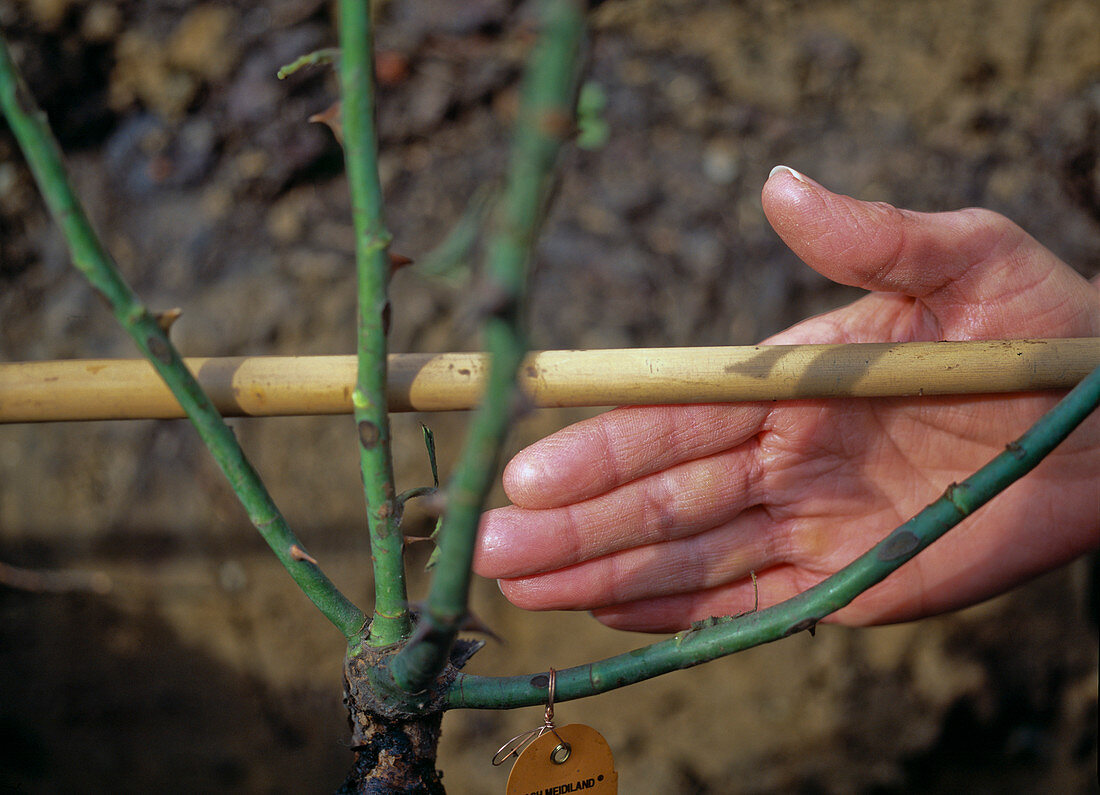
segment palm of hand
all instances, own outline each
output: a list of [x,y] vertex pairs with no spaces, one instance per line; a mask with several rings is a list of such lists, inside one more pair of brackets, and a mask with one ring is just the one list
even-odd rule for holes
[[[1033,397],[1025,407],[1020,399],[936,400],[915,407],[910,401],[860,401],[840,407],[794,406],[775,419],[775,426],[760,439],[762,466],[768,473],[770,502],[766,507],[774,541],[786,543],[783,563],[767,571],[773,581],[769,602],[788,598],[838,571],[940,495],[949,484],[962,480],[999,453],[1008,442],[1049,407],[1049,401]],[[1013,563],[1003,547],[1005,529],[1020,528],[1017,548],[1022,551],[1028,527],[1057,527],[1070,519],[1073,505],[1059,500],[1067,473],[1052,460],[1025,484],[1017,485],[958,529],[833,618],[849,623],[880,623],[935,613],[983,597],[1005,574],[1001,566],[990,569],[987,556],[1002,555],[1001,565]],[[999,540],[995,546],[986,541],[995,533]]]
[[[1033,396],[826,401],[732,406],[644,407],[616,410],[562,432],[520,454],[505,473],[505,486],[516,505],[487,515],[475,568],[485,576],[506,578],[501,587],[514,603],[534,609],[590,609],[609,626],[669,632],[700,618],[751,610],[756,595],[747,574],[757,572],[761,605],[785,600],[840,569],[960,479],[984,464],[1055,402],[1054,396]],[[773,224],[807,262],[838,281],[920,295],[874,293],[844,309],[804,322],[768,341],[783,343],[1096,335],[1100,329],[1096,290],[1021,232],[992,214],[970,213],[919,216],[791,185],[804,194],[770,209]],[[1078,554],[1096,541],[1097,530],[1080,527],[1095,503],[1100,424],[1096,417],[1036,470],[945,538],[832,618],[855,624],[902,620],[969,604]],[[807,211],[835,217],[835,201],[850,202],[895,234],[877,234],[860,251],[872,267],[845,271],[830,246],[850,253],[856,245],[841,234],[804,238],[784,233],[785,211],[805,235]],[[927,267],[939,252],[940,268]],[[916,227],[891,231],[890,224]]]

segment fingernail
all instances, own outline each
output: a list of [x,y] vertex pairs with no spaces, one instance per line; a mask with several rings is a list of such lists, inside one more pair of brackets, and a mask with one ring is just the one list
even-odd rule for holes
[[785,165],[778,165],[773,168],[769,174],[768,179],[780,172],[786,172],[796,179],[805,184],[811,184],[809,180],[804,175],[790,167]]
[[498,589],[502,595],[506,595],[504,592],[502,584],[502,580],[498,579],[497,578],[496,582]]

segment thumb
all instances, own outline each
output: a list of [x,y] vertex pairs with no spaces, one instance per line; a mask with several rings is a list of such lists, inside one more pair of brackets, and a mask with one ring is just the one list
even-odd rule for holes
[[[761,193],[764,211],[776,232],[806,264],[834,281],[869,290],[903,294],[921,300],[936,316],[942,329],[967,336],[989,334],[1009,336],[1065,334],[1095,312],[1095,289],[1014,223],[991,210],[971,209],[940,213],[920,213],[877,202],[866,202],[831,192],[813,180],[783,165],[774,168]],[[1043,328],[1029,329],[1027,319],[1042,316]]]

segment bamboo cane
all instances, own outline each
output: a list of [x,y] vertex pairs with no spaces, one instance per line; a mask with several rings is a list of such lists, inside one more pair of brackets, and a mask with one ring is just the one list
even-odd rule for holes
[[[538,352],[527,357],[518,377],[525,392],[537,408],[829,398],[999,393],[1071,388],[1100,363],[1100,338],[1066,339],[638,349]],[[180,418],[184,412],[145,360],[66,360],[0,364],[0,419],[1,423],[122,419]],[[184,360],[224,416],[282,416],[350,413],[356,370],[355,356],[251,356],[224,358],[189,358]],[[479,403],[488,369],[488,358],[482,353],[390,354],[388,400],[390,411],[438,411],[471,409]]]

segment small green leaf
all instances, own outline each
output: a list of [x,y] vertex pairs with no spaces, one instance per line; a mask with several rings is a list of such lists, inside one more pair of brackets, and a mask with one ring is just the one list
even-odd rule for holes
[[437,540],[439,533],[443,523],[443,518],[442,516],[437,519],[435,527],[429,537],[436,545],[431,554],[425,566],[425,571],[430,571],[434,568],[438,561],[440,550]]
[[429,427],[421,422],[422,431],[425,445],[427,450],[433,478],[434,487],[438,489],[439,483],[438,471],[434,438],[434,434]]
[[591,150],[602,148],[610,138],[610,128],[603,114],[607,104],[606,93],[600,84],[589,80],[582,87],[578,96],[577,111],[577,124],[579,132],[576,139],[576,144],[579,148]]
[[338,59],[340,51],[335,48],[326,48],[309,53],[298,58],[292,62],[283,66],[278,70],[277,75],[278,79],[282,80],[291,74],[307,66],[333,63]]

